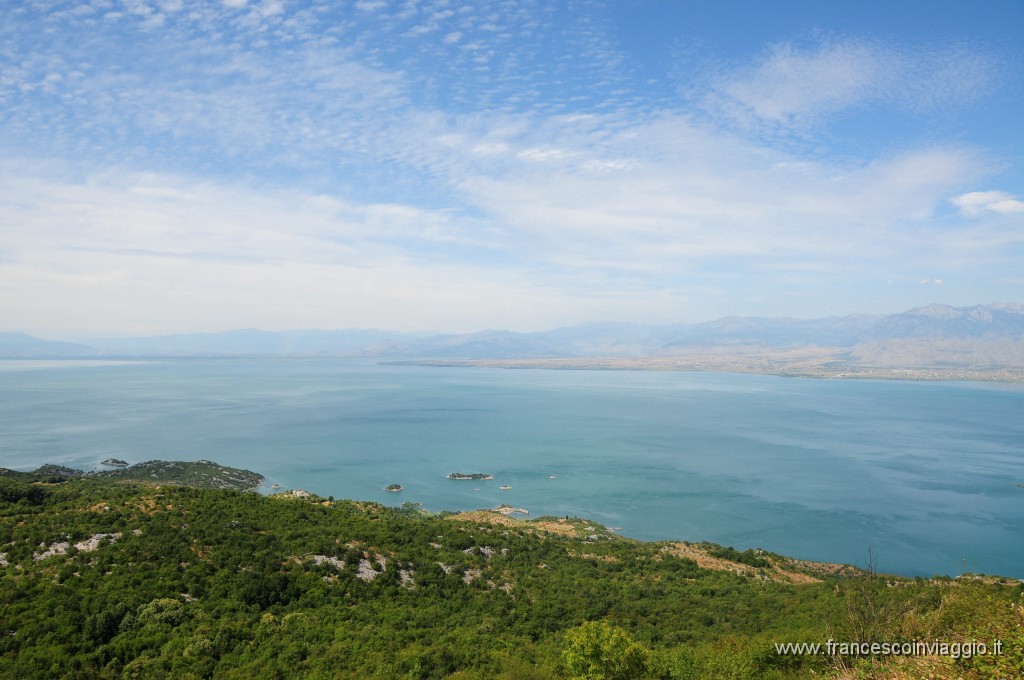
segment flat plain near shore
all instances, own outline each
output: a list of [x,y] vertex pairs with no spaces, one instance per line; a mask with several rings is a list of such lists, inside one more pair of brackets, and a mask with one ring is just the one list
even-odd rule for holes
[[728,357],[713,355],[659,358],[551,358],[529,359],[435,359],[383,362],[392,365],[417,365],[421,366],[564,370],[702,371],[836,379],[879,379],[898,380],[1024,382],[1024,368],[1010,367],[977,368],[955,367],[858,366],[838,364],[819,355],[803,356],[744,356]]

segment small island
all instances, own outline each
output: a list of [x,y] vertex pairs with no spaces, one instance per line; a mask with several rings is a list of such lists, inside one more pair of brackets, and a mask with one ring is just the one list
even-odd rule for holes
[[101,462],[101,465],[117,467],[126,467],[130,464],[124,460],[113,458],[109,458]]
[[391,484],[383,488],[386,492],[400,492],[404,490],[404,487],[399,484]]
[[493,475],[485,473],[475,473],[469,474],[453,472],[447,476],[448,479],[457,480],[490,480],[494,478]]

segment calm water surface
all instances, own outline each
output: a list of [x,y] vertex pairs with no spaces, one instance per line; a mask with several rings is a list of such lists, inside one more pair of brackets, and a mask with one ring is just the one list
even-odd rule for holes
[[[543,514],[586,516],[642,539],[710,540],[739,548],[758,547],[806,559],[864,564],[870,547],[882,570],[910,575],[957,574],[968,571],[1024,577],[1024,490],[1014,485],[1024,479],[1024,385],[820,380],[687,372],[561,371],[396,366],[323,359],[191,361],[107,364],[92,362],[0,362],[0,466],[30,470],[47,461],[91,469],[110,456],[136,462],[152,459],[207,459],[263,473],[267,482],[333,496],[386,502],[419,501],[430,510],[482,508],[507,503]],[[444,477],[451,471],[492,473],[493,482],[451,481]],[[407,488],[397,496],[381,489],[392,482]]]

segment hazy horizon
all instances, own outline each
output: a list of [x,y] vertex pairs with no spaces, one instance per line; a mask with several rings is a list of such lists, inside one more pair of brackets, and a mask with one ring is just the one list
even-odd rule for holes
[[[91,334],[53,333],[36,335],[19,328],[3,328],[0,332],[19,332],[48,341],[75,342],[87,342],[91,340],[105,340],[186,335],[213,335],[236,332],[294,333],[313,332],[378,332],[389,334],[419,336],[444,335],[468,335],[491,332],[529,333],[542,333],[571,328],[590,326],[611,326],[666,327],[704,324],[730,318],[741,318],[775,320],[812,321],[828,318],[842,318],[852,316],[887,316],[933,306],[952,306],[939,302],[933,302],[913,308],[876,313],[856,312],[845,314],[831,314],[823,317],[767,316],[762,315],[750,316],[724,315],[684,322],[668,320],[645,323],[609,319],[522,330],[512,328],[484,327],[459,329],[421,328],[406,330],[373,327],[293,328],[228,327],[210,330],[179,330],[163,333],[137,335],[99,332]],[[1024,303],[1006,300],[968,305],[964,307],[1020,306]]]
[[529,2],[459,4],[448,0],[221,0],[20,0],[0,14],[0,310],[4,327],[40,337],[141,336],[234,329],[375,328],[409,331],[541,330],[594,322],[691,323],[729,316],[813,318],[898,312],[936,302],[958,306],[1024,298],[1024,128],[1018,122],[1024,103],[1024,5],[1002,0],[977,8],[961,3],[789,3]]

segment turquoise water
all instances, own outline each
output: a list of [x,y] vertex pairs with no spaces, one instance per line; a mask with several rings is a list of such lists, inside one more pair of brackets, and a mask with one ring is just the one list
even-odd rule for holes
[[[1024,577],[1024,490],[1013,485],[1024,480],[1024,385],[821,380],[683,372],[513,370],[395,366],[322,359],[189,361],[107,364],[88,362],[0,362],[0,466],[30,470],[47,461],[91,469],[110,456],[136,462],[151,459],[207,459],[260,472],[273,484],[329,495],[395,504],[417,500],[430,510],[484,508],[506,503],[542,514],[586,516],[640,539],[710,540],[739,548],[758,547],[806,559],[864,564],[870,547],[881,570],[909,575],[956,574],[968,571]],[[445,478],[452,471],[492,473],[494,481],[452,481]],[[407,487],[400,495],[381,490],[392,482]]]

